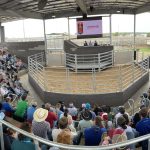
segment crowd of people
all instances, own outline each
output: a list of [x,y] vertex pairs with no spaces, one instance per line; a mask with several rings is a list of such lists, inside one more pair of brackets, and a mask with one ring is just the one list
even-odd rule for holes
[[[56,142],[66,144],[78,145],[95,146],[104,146],[132,139],[140,136],[145,135],[150,133],[149,100],[150,90],[146,93],[144,93],[142,99],[140,103],[141,106],[139,112],[136,112],[132,117],[128,114],[123,106],[114,109],[108,106],[101,106],[97,105],[91,106],[91,104],[87,102],[82,104],[81,108],[76,108],[74,104],[71,101],[68,108],[63,101],[58,101],[54,107],[49,103],[43,104],[42,106],[38,106],[37,102],[33,100],[30,104],[27,99],[28,92],[22,85],[18,76],[18,72],[20,69],[17,64],[17,59],[13,56],[4,50],[0,52],[0,70],[1,68],[0,78],[2,101],[0,104],[0,119],[3,119],[7,121],[7,117],[11,117],[17,121],[21,122],[20,128],[28,132],[45,139]],[[3,128],[5,149],[8,150],[32,150],[36,149],[36,143],[30,138],[22,134],[16,134],[16,132],[11,129],[4,126]],[[144,150],[148,150],[148,140],[146,140],[136,144],[131,144],[127,146],[118,148],[117,149],[131,150],[135,150],[135,148],[140,146]],[[44,144],[40,143],[39,145],[39,149],[46,150],[48,149],[53,150],[60,150],[56,147],[50,147]],[[16,106],[12,106],[12,102],[14,99],[14,95],[17,96],[18,101]]]

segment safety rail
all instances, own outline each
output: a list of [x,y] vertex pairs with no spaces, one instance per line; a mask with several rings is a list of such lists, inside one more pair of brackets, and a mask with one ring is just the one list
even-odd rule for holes
[[[35,61],[38,60],[35,56],[31,56],[28,58],[29,62],[28,66],[29,68],[29,74],[40,86],[43,90],[58,93],[62,93],[73,94],[71,93],[80,94],[85,94],[83,93],[90,94],[94,93],[96,94],[103,93],[120,92],[126,89],[144,75],[148,72],[149,60],[148,58],[139,63],[135,62],[130,63],[123,65],[106,66],[108,67],[105,71],[101,71],[101,69],[97,68],[91,68],[87,71],[88,70],[73,71],[69,68],[65,67],[44,67],[41,63],[42,58],[41,60],[40,58],[40,62]],[[70,63],[72,63],[71,61],[76,58],[71,54],[66,54],[70,56]],[[92,55],[89,57],[96,58],[96,61],[94,59],[93,64],[98,61],[97,57],[94,56],[96,55]],[[82,63],[85,63],[87,60],[81,55],[82,59]],[[104,61],[106,59],[104,54],[102,54],[100,62],[104,57]],[[37,56],[41,57],[42,55],[43,54],[38,54]],[[90,55],[86,55],[87,58]],[[79,59],[80,61],[80,56]],[[112,64],[112,59],[111,62]]]
[[47,140],[44,139],[27,132],[20,129],[7,122],[3,120],[0,120],[0,132],[1,146],[1,150],[5,150],[4,147],[3,129],[3,127],[2,125],[5,125],[10,128],[16,131],[17,132],[22,134],[28,137],[29,137],[35,141],[36,145],[36,150],[38,150],[38,148],[39,142],[45,144],[49,146],[55,146],[53,147],[63,148],[65,150],[92,150],[90,149],[95,150],[108,150],[121,147],[130,145],[136,143],[146,140],[148,140],[148,149],[150,149],[150,134],[136,138],[129,140],[131,141],[120,142],[122,143],[111,144],[108,146],[86,146],[70,145],[62,144],[54,142]]
[[110,52],[106,52],[95,54],[79,54],[81,55],[75,54],[71,54],[67,53],[65,54],[66,56],[66,63],[65,61],[66,67],[67,67],[71,69],[76,71],[77,73],[77,71],[82,69],[83,70],[87,70],[87,69],[92,71],[92,69],[96,68],[100,69],[99,70],[108,68],[108,67],[112,66],[113,62],[113,51],[108,51]]

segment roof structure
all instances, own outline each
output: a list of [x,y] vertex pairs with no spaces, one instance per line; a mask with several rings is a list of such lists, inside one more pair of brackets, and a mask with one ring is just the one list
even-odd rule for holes
[[46,5],[43,9],[39,9],[38,5],[40,0],[0,0],[0,22],[4,22],[26,18],[45,19],[50,19],[55,17],[57,18],[75,16],[89,15],[104,14],[119,14],[117,13],[124,14],[136,14],[146,12],[150,10],[150,0],[43,0],[41,1],[45,1]]

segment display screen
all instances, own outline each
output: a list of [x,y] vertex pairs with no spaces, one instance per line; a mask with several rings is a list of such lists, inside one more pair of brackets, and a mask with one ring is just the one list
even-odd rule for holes
[[102,37],[102,17],[92,17],[90,18],[85,18],[87,19],[79,18],[77,20],[77,38],[89,38]]

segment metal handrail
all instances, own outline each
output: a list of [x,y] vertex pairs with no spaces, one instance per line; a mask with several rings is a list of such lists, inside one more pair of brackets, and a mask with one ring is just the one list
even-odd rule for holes
[[[112,144],[108,146],[82,146],[72,145],[62,144],[58,143],[43,139],[44,138],[39,137],[27,132],[22,130],[3,120],[0,120],[0,127],[2,128],[2,124],[3,124],[12,129],[24,135],[33,139],[38,142],[40,142],[47,145],[51,146],[55,146],[55,147],[67,149],[72,150],[88,150],[86,149],[91,150],[91,149],[94,150],[108,150],[116,148],[125,146],[133,144],[139,142],[146,140],[149,140],[149,146],[150,144],[150,134],[143,136],[133,139],[132,139],[129,141],[122,142],[120,143]],[[1,133],[1,142],[3,141],[4,142],[3,139],[3,133]],[[3,144],[5,143],[3,143],[1,143],[1,144],[2,150],[4,150]],[[1,129],[0,128],[0,132],[3,132],[3,130]]]

